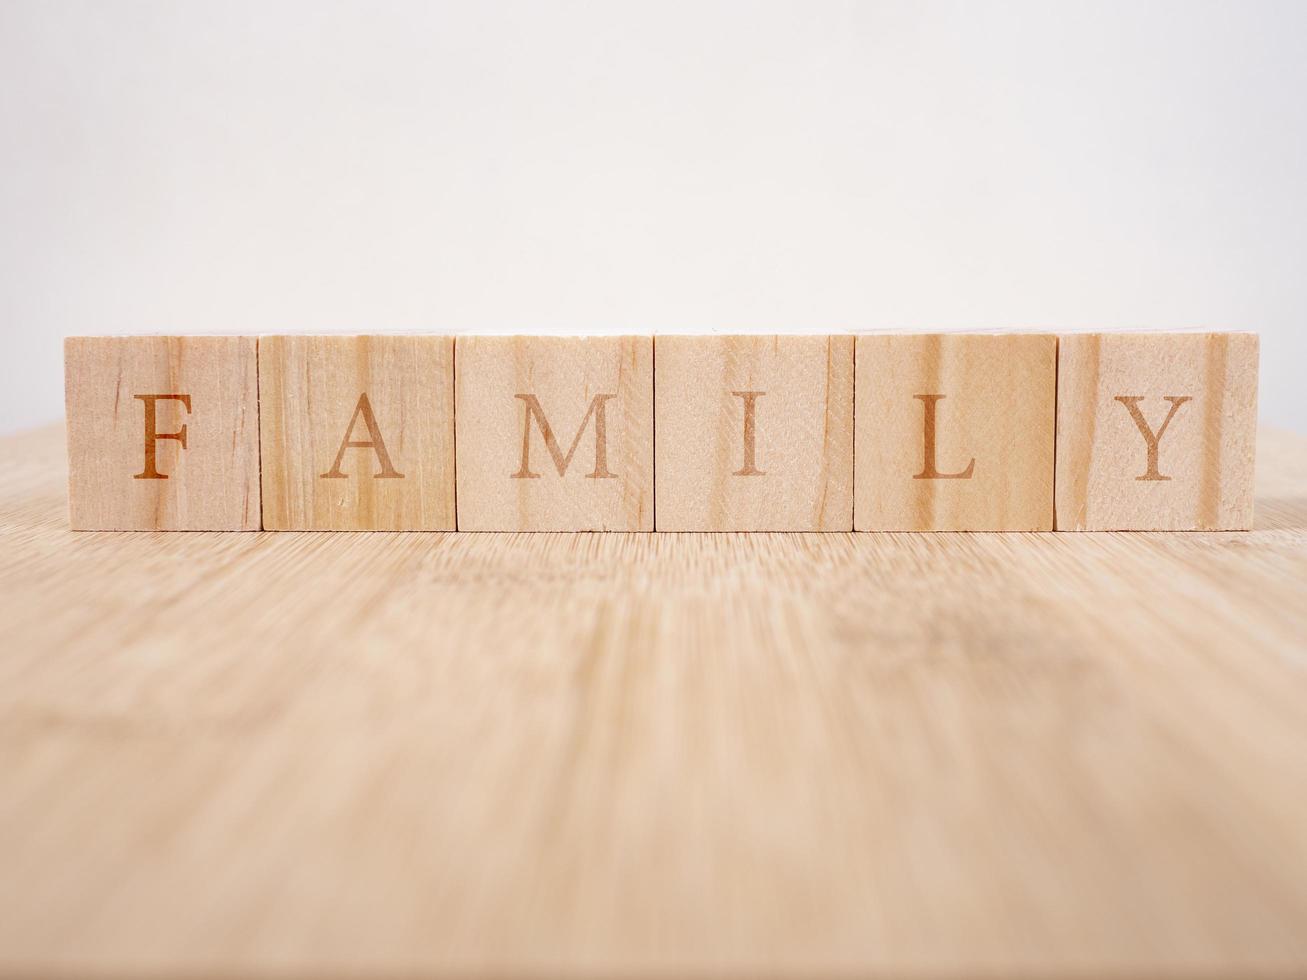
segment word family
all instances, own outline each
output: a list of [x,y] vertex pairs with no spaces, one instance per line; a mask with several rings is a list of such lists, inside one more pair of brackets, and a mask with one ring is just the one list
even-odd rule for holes
[[71,526],[84,530],[852,531],[1243,530],[1252,523],[1258,340],[1253,333],[873,333],[856,335],[531,337],[410,335],[73,337],[65,348]]

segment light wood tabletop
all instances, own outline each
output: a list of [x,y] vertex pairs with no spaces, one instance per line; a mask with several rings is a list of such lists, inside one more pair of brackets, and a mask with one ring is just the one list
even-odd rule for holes
[[1260,441],[1256,531],[1224,534],[821,534],[77,533],[68,531],[61,429],[0,439],[0,974],[19,976],[798,975],[1301,975],[1307,972],[1307,439],[1265,431]]

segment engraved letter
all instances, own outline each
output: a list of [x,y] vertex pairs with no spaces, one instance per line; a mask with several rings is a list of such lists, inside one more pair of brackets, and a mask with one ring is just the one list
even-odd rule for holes
[[913,396],[923,402],[924,418],[924,459],[922,472],[914,475],[912,479],[969,479],[973,477],[975,461],[973,457],[964,470],[953,473],[942,473],[938,471],[936,463],[936,403],[947,396],[939,394],[924,394]]
[[743,441],[744,447],[744,466],[732,474],[738,476],[764,476],[764,472],[757,469],[755,465],[755,438],[756,434],[755,413],[756,399],[767,393],[759,391],[732,391],[731,395],[743,398],[744,410]]
[[591,417],[595,418],[595,469],[585,477],[592,479],[616,478],[614,474],[608,471],[606,457],[606,401],[617,396],[613,394],[596,394],[590,403],[586,414],[566,455],[562,454],[551,427],[535,394],[518,394],[514,397],[523,400],[525,407],[521,462],[519,470],[510,477],[514,479],[539,479],[541,474],[530,471],[529,460],[531,421],[534,417],[560,478],[565,475]]
[[[388,454],[367,395],[361,394],[336,457],[332,469],[319,477],[325,479],[344,479],[348,476],[340,469],[345,450],[352,448],[369,448],[374,450],[381,465],[381,471],[373,475],[375,479],[404,479],[404,475],[395,470]],[[368,430],[369,441],[350,441],[354,428],[360,414]]]
[[1143,475],[1136,477],[1136,481],[1170,481],[1171,477],[1160,474],[1158,466],[1160,441],[1180,406],[1184,403],[1192,400],[1192,396],[1163,396],[1172,405],[1165,419],[1154,434],[1137,405],[1144,396],[1117,396],[1114,400],[1124,404],[1146,443],[1147,459],[1147,468]]
[[190,394],[150,394],[148,395],[134,395],[135,399],[143,400],[144,406],[144,464],[142,472],[134,475],[133,479],[169,479],[168,475],[158,472],[156,465],[156,455],[157,441],[161,439],[172,439],[178,441],[183,449],[187,448],[187,427],[184,423],[176,433],[158,433],[157,428],[156,404],[158,400],[179,400],[188,414],[191,410]]

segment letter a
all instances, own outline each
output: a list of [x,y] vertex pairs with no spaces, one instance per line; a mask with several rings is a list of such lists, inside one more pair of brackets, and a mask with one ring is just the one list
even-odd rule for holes
[[942,473],[938,471],[936,463],[936,403],[947,396],[939,394],[914,395],[914,398],[923,401],[924,417],[924,459],[922,472],[914,475],[912,479],[972,479],[975,462],[973,457],[964,470],[953,473]]
[[[393,466],[376,422],[374,414],[367,395],[363,392],[360,396],[332,468],[320,477],[324,479],[343,479],[347,476],[341,469],[341,463],[346,450],[352,448],[374,449],[382,470],[374,475],[374,479],[396,479],[405,478]],[[350,441],[354,428],[361,414],[368,431],[369,441]]]
[[134,475],[133,479],[169,479],[168,475],[158,472],[156,464],[157,441],[161,439],[173,439],[180,443],[181,448],[187,448],[187,427],[184,423],[176,433],[158,433],[156,403],[160,400],[171,400],[180,401],[188,415],[191,410],[190,394],[151,394],[149,395],[134,395],[135,399],[142,400],[144,404],[144,464],[142,472]]
[[539,479],[541,474],[530,471],[529,461],[531,421],[534,417],[560,478],[565,475],[591,417],[595,418],[595,469],[585,477],[592,479],[615,478],[615,474],[608,471],[606,459],[606,416],[605,409],[607,400],[615,398],[616,394],[596,394],[591,402],[568,452],[563,456],[550,425],[535,394],[518,394],[514,396],[525,403],[521,464],[519,470],[510,477],[514,479]]
[[1136,477],[1136,481],[1170,481],[1171,477],[1160,474],[1158,465],[1159,461],[1159,445],[1162,437],[1181,405],[1191,400],[1193,396],[1164,396],[1164,400],[1172,403],[1169,412],[1155,434],[1148,424],[1138,406],[1144,396],[1117,396],[1114,400],[1124,404],[1146,443],[1147,462],[1146,471],[1143,475]]

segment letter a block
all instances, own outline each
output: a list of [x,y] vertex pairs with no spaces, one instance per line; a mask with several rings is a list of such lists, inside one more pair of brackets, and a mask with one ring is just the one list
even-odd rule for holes
[[385,336],[277,336],[260,339],[260,375],[264,527],[276,530],[453,530],[455,526],[453,393],[453,341],[452,337],[391,335]]
[[457,476],[460,530],[527,531],[653,531],[653,420],[652,337],[458,337],[456,351]]
[[659,531],[847,531],[852,530],[853,474],[853,338],[849,336],[662,336],[655,339],[656,523]]
[[1043,334],[886,334],[858,336],[856,352],[855,526],[858,531],[1045,531],[1052,530],[1057,337]]
[[1238,530],[1252,527],[1258,356],[1258,337],[1250,333],[1069,334],[1060,340],[1057,466],[1057,526],[1059,530]]
[[74,530],[258,530],[260,522],[257,368],[257,340],[253,337],[198,336],[192,337],[142,336],[134,337],[70,337],[65,342],[70,518]]

